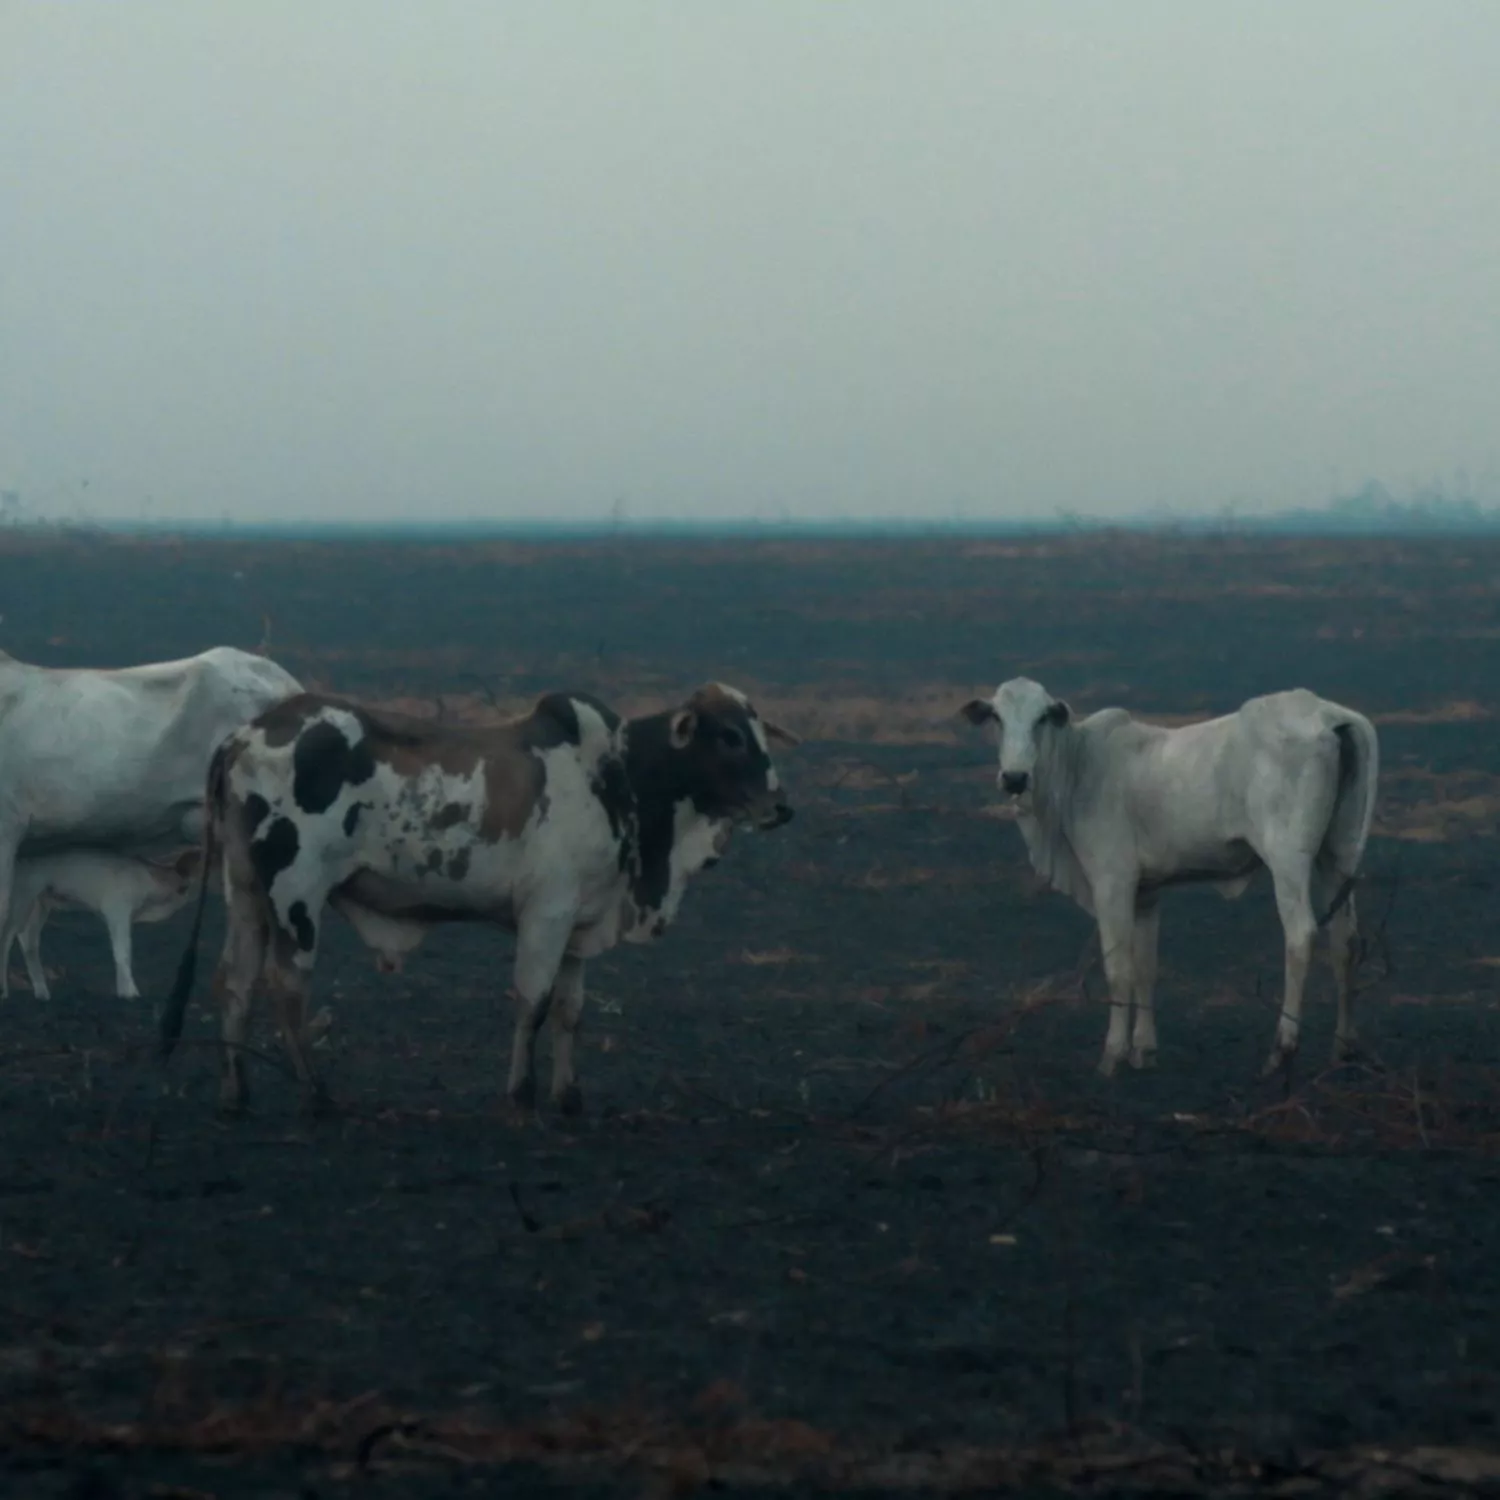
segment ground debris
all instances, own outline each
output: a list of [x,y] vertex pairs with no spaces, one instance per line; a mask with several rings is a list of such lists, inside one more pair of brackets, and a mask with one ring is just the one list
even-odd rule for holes
[[526,1464],[565,1479],[618,1480],[623,1493],[638,1493],[641,1482],[664,1481],[684,1495],[704,1486],[811,1493],[974,1493],[1006,1490],[1082,1495],[1359,1496],[1434,1495],[1500,1486],[1500,1450],[1463,1446],[1367,1446],[1271,1456],[1227,1441],[1163,1442],[1110,1422],[1028,1447],[934,1446],[910,1451],[835,1434],[793,1418],[767,1419],[743,1412],[742,1393],[727,1385],[694,1404],[701,1418],[691,1423],[633,1408],[580,1412],[525,1425],[494,1424],[467,1414],[419,1414],[390,1407],[373,1391],[344,1402],[214,1407],[191,1419],[100,1422],[64,1409],[10,1412],[0,1419],[0,1446],[15,1459],[47,1452],[76,1461],[106,1453],[126,1458],[196,1455],[244,1461],[295,1458],[337,1480],[443,1468],[479,1472]]

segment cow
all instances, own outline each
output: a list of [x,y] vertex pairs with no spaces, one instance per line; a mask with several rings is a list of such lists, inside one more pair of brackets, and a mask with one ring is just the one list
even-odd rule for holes
[[1125,1054],[1136,1069],[1154,1064],[1157,1045],[1153,1001],[1156,974],[1159,896],[1169,887],[1206,881],[1230,899],[1240,896],[1263,866],[1270,872],[1285,939],[1285,986],[1275,1039],[1263,1072],[1271,1074],[1288,1065],[1298,1046],[1304,988],[1315,935],[1328,926],[1338,1005],[1333,1057],[1339,1063],[1357,1053],[1349,983],[1357,924],[1353,887],[1371,827],[1379,768],[1377,733],[1366,717],[1301,688],[1253,698],[1232,714],[1174,729],[1146,723],[1115,706],[1075,721],[1068,705],[1024,676],[1002,683],[991,699],[971,699],[960,711],[975,726],[994,721],[998,730],[998,786],[1011,797],[1034,870],[1096,919],[1112,1009],[1099,1072],[1110,1077]]
[[[507,1093],[520,1109],[536,1104],[534,1053],[538,1029],[551,1010],[552,1105],[566,1115],[582,1110],[572,1051],[583,1003],[585,962],[622,941],[647,942],[662,935],[675,917],[690,877],[720,859],[736,824],[771,830],[793,817],[771,757],[770,740],[796,744],[796,737],[761,718],[743,692],[711,682],[675,709],[624,721],[600,700],[582,693],[546,694],[526,716],[492,727],[466,727],[400,716],[327,695],[303,694],[278,705],[229,737],[213,762],[206,790],[205,870],[220,848],[228,927],[213,986],[220,1006],[223,1049],[220,1105],[231,1114],[245,1108],[247,1092],[242,1053],[254,988],[264,972],[278,1008],[279,1031],[307,1105],[316,1111],[328,1097],[309,1060],[302,1017],[326,907],[338,911],[390,969],[439,923],[479,920],[516,933],[513,979],[517,1008]],[[161,1016],[161,1052],[171,1054],[192,986],[202,899],[178,976]]]
[[280,700],[301,691],[301,684],[272,660],[233,648],[217,647],[185,659],[114,669],[55,669],[24,663],[0,652],[0,923],[8,922],[16,858],[79,848],[148,855],[202,839],[204,778],[216,748],[225,736]]
[[202,856],[201,846],[193,844],[163,862],[103,850],[77,849],[17,859],[14,871],[10,913],[0,936],[0,997],[9,997],[9,955],[17,936],[34,997],[44,1001],[51,997],[40,955],[40,935],[49,917],[58,907],[78,907],[99,913],[107,927],[116,973],[116,995],[123,1000],[140,998],[132,970],[132,924],[162,921],[186,905],[193,896]]

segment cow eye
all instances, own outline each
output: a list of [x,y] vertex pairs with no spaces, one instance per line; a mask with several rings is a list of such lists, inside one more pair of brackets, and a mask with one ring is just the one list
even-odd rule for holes
[[729,750],[738,752],[745,748],[746,742],[743,732],[734,726],[726,726],[721,732],[722,741]]

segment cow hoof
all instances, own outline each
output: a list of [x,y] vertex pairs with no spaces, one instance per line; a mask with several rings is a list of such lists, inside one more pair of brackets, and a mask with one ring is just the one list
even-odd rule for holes
[[301,1112],[306,1118],[313,1119],[325,1118],[334,1113],[334,1103],[328,1092],[321,1085],[303,1094],[301,1105]]
[[1333,1046],[1331,1057],[1334,1066],[1362,1061],[1364,1057],[1363,1048],[1356,1039],[1336,1039]]
[[1157,1052],[1155,1048],[1145,1048],[1137,1047],[1132,1049],[1129,1060],[1133,1069],[1144,1070],[1154,1069],[1157,1064]]
[[217,1107],[217,1114],[226,1119],[241,1119],[248,1113],[248,1101],[244,1095],[224,1093],[220,1097]]
[[581,1088],[574,1082],[568,1084],[555,1098],[556,1107],[561,1114],[568,1117],[576,1117],[582,1114],[583,1104]]
[[522,1110],[534,1110],[536,1099],[536,1088],[534,1076],[528,1076],[510,1090],[509,1097],[512,1104]]
[[1288,1070],[1296,1053],[1292,1050],[1275,1047],[1270,1053],[1261,1071],[1261,1076],[1266,1079]]
[[1113,1077],[1117,1069],[1119,1061],[1119,1055],[1107,1052],[1102,1057],[1098,1065],[1097,1070],[1099,1076],[1107,1079]]

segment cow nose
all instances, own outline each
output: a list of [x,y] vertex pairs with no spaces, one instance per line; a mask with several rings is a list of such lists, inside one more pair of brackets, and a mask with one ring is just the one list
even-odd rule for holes
[[1011,795],[1019,795],[1025,792],[1029,783],[1029,774],[1023,770],[1019,772],[1002,772],[1001,781],[1004,790]]
[[770,818],[764,826],[769,829],[782,826],[792,820],[794,815],[792,807],[785,803],[777,803]]

